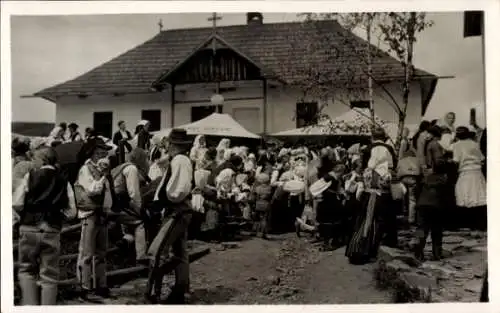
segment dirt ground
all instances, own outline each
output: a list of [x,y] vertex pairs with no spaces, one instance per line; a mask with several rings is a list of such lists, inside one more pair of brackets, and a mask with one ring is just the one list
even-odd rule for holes
[[[318,248],[292,234],[273,236],[270,241],[254,238],[238,242],[223,249],[218,245],[211,245],[212,250],[210,254],[191,264],[191,304],[337,304],[390,303],[392,299],[388,292],[377,290],[373,278],[373,265],[358,266],[350,265],[344,255],[344,248],[329,252],[319,252]],[[142,304],[142,293],[145,287],[145,279],[138,279],[112,290],[118,299],[106,301],[110,304]],[[79,304],[75,301],[66,301],[65,304]]]

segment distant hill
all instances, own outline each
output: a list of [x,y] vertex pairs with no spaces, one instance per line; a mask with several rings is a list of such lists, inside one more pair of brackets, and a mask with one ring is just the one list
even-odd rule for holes
[[36,122],[11,122],[11,129],[12,133],[14,133],[26,136],[48,136],[50,132],[54,127],[56,123]]

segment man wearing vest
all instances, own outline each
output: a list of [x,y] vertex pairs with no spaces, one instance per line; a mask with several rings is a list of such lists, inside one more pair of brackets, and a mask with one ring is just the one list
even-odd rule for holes
[[79,248],[79,254],[77,264],[77,272],[81,283],[82,291],[81,298],[86,299],[90,292],[94,291],[95,295],[102,297],[109,297],[109,290],[107,286],[106,275],[106,255],[108,240],[107,218],[109,214],[113,203],[111,186],[109,178],[109,167],[108,152],[111,148],[100,138],[96,137],[92,137],[86,142],[82,148],[82,153],[87,159],[79,171],[77,179],[75,183],[75,195],[78,212],[78,217],[82,222],[82,227]]
[[[132,243],[135,238],[135,245],[136,259],[138,263],[147,263],[146,253],[147,251],[146,234],[142,218],[142,200],[141,187],[148,183],[148,155],[142,148],[134,148],[127,156],[127,162],[118,166],[111,171],[111,176],[113,180],[114,190],[116,195],[115,199],[117,203],[112,206],[118,210],[123,210],[118,216],[116,221],[126,227],[125,234],[123,240],[128,243]],[[134,233],[133,237],[130,233]]]
[[[161,181],[154,197],[157,206],[163,208],[168,212],[185,212],[190,210],[190,194],[192,189],[193,171],[193,165],[187,154],[190,148],[191,142],[187,137],[186,131],[181,129],[173,129],[170,134],[168,139],[169,145],[168,150],[168,154],[171,158],[170,164]],[[175,285],[169,297],[168,302],[174,304],[183,304],[185,301],[185,296],[189,291],[189,258],[187,248],[187,230],[191,220],[192,214],[183,214],[181,219],[177,222],[179,227],[175,227],[179,232],[170,234],[174,237],[171,247],[173,254],[181,260],[181,264],[175,268],[176,279]],[[154,255],[154,247],[157,246],[154,240],[148,252]],[[160,233],[157,238],[162,236]]]
[[79,126],[75,123],[70,123],[68,126],[69,134],[69,138],[68,136],[67,142],[71,142],[84,140],[82,138],[82,137],[78,131]]
[[[59,278],[60,235],[63,220],[76,217],[76,210],[73,191],[70,185],[56,166],[57,156],[53,149],[48,147],[35,150],[34,159],[41,162],[42,166],[36,169],[31,169],[20,183],[13,196],[13,207],[20,216],[20,237],[18,250],[20,263],[18,274],[19,282],[22,292],[22,305],[55,305],[57,297],[57,285]],[[37,282],[40,277],[41,293],[41,300]]]
[[[383,129],[373,129],[372,134],[373,142],[370,149],[367,167],[377,172],[381,171],[385,171],[387,164],[388,171],[392,174],[396,160],[397,162],[396,155],[392,147],[386,143],[387,137]],[[397,247],[397,218],[396,203],[394,203],[390,208],[386,208],[383,218],[383,222],[382,231],[385,235],[385,240],[387,245],[393,247]]]

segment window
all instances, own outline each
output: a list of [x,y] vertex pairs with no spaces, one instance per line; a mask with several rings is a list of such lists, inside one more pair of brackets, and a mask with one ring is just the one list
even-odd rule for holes
[[483,11],[466,11],[464,14],[464,37],[479,36],[481,36],[483,31]]
[[301,102],[296,104],[296,127],[299,128],[303,127],[317,124],[318,120],[318,102]]
[[111,112],[94,112],[93,115],[93,127],[97,135],[99,135],[103,136],[107,138],[111,138],[112,136],[113,122],[113,113]]
[[142,110],[141,113],[141,118],[142,120],[146,120],[150,122],[150,126],[149,131],[157,131],[161,129],[161,110]]
[[199,120],[203,119],[208,116],[217,111],[217,113],[222,113],[223,106],[221,105],[215,106],[209,105],[211,106],[201,106],[191,107],[191,122],[195,122]]
[[364,109],[369,109],[370,107],[370,101],[366,100],[359,100],[355,101],[351,101],[350,103],[351,109],[355,108]]

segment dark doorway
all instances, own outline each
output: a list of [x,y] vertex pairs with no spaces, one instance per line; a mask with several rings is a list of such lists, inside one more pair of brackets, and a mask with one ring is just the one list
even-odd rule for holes
[[94,112],[93,117],[93,126],[96,133],[97,134],[103,136],[107,138],[111,138],[112,134],[113,117],[113,113],[111,112]]
[[161,128],[161,110],[142,110],[141,114],[141,118],[142,120],[146,120],[150,122],[150,126],[149,131],[159,131]]
[[204,118],[216,112],[218,113],[222,113],[222,110],[223,106],[221,105],[216,106],[210,105],[212,106],[201,106],[191,107],[191,122],[195,122]]

